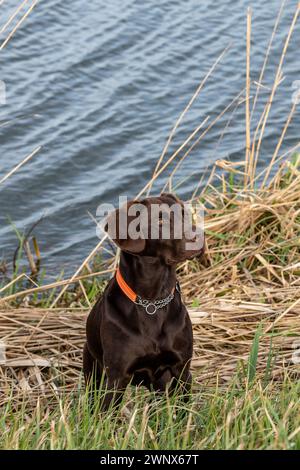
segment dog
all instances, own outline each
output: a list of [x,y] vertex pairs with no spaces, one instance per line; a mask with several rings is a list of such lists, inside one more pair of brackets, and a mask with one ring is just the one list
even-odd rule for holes
[[[103,294],[91,310],[86,323],[86,341],[83,353],[83,368],[86,385],[90,384],[92,380],[95,387],[99,389],[104,380],[107,391],[102,406],[105,410],[119,403],[128,384],[141,385],[158,392],[165,392],[167,388],[172,393],[179,385],[187,397],[190,390],[192,380],[190,366],[193,350],[193,340],[192,325],[186,308],[182,300],[179,286],[176,276],[176,265],[185,260],[201,256],[204,250],[204,242],[195,248],[186,249],[186,241],[195,241],[199,235],[192,235],[188,239],[185,234],[180,238],[174,238],[175,216],[172,212],[170,216],[170,239],[165,239],[162,235],[165,219],[159,214],[157,238],[151,237],[150,231],[151,221],[151,208],[156,205],[170,209],[175,204],[180,208],[180,212],[184,212],[184,204],[172,194],[163,193],[158,197],[150,197],[138,202],[139,206],[147,210],[146,219],[136,225],[142,236],[133,239],[129,233],[130,224],[136,219],[129,213],[131,207],[138,201],[131,201],[124,207],[115,211],[109,215],[105,228],[113,241],[120,249],[120,260],[116,274],[109,282]],[[125,237],[120,235],[120,221],[123,215],[129,216],[126,220]],[[109,224],[114,220],[117,229],[112,235],[109,230]],[[149,221],[145,230],[144,221]]]

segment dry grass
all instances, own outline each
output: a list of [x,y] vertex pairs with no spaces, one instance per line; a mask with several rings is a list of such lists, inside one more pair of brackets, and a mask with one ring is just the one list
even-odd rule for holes
[[[300,303],[282,301],[273,305],[256,302],[223,299],[219,300],[212,299],[202,302],[201,307],[189,309],[194,329],[194,357],[192,365],[195,385],[213,385],[218,380],[220,384],[230,381],[236,371],[238,363],[248,364],[250,351],[258,325],[262,325],[263,332],[260,338],[260,345],[257,366],[257,373],[260,378],[264,378],[267,369],[269,374],[268,379],[281,380],[283,368],[300,377],[299,367],[292,362],[295,340],[300,337]],[[68,309],[55,309],[49,310],[34,308],[20,308],[0,311],[1,345],[6,354],[0,373],[0,406],[12,401],[17,405],[26,398],[35,406],[38,397],[42,400],[64,391],[76,390],[81,382],[81,371],[82,351],[85,335],[85,320],[88,310]],[[280,295],[286,298],[295,291],[284,288]],[[267,364],[271,357],[273,362],[269,370]]]
[[[29,7],[24,14],[22,11],[22,9],[27,6],[28,0],[24,0],[16,9],[11,15],[7,21],[2,27],[0,31],[0,35],[6,31],[8,27],[12,24],[13,28],[8,34],[7,36],[0,45],[0,51],[5,48],[17,31],[21,26],[25,20],[31,13],[38,2],[38,0],[33,0]],[[18,22],[14,25],[15,20]],[[19,20],[18,16],[22,16]],[[21,15],[18,14],[21,12]]]

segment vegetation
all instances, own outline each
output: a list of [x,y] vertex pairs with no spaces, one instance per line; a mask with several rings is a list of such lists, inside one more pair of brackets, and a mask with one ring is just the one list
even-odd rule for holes
[[210,388],[204,384],[192,394],[189,405],[182,405],[179,394],[172,397],[159,397],[142,389],[134,388],[125,398],[118,412],[111,410],[107,413],[100,413],[97,407],[104,394],[97,396],[95,412],[91,414],[87,393],[80,390],[58,396],[53,393],[52,401],[46,400],[41,396],[36,402],[34,409],[28,412],[28,404],[25,399],[17,412],[11,400],[6,404],[0,417],[1,438],[0,448],[27,449],[184,449],[300,449],[300,423],[299,404],[300,382],[293,380],[285,371],[281,386],[271,383],[265,384],[252,378],[251,382],[239,372],[230,381],[226,387],[215,386]]

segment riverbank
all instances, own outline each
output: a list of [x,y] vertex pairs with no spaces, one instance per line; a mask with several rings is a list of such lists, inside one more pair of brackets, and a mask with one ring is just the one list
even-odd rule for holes
[[[105,285],[105,276],[113,272],[115,259],[102,260],[98,252],[96,269],[105,275],[93,275],[91,261],[77,277],[81,279],[60,281],[58,286],[32,287],[33,291],[23,290],[23,277],[11,284],[9,294],[3,290],[0,308],[0,331],[2,354],[0,407],[5,410],[1,426],[4,431],[1,446],[20,448],[135,448],[300,448],[300,429],[298,401],[299,386],[300,312],[300,187],[299,154],[284,162],[265,188],[243,188],[236,177],[236,167],[229,167],[228,177],[219,176],[222,186],[209,185],[197,200],[205,204],[206,253],[201,261],[189,261],[179,265],[178,272],[184,298],[189,308],[194,330],[193,392],[187,418],[180,418],[174,401],[160,399],[159,406],[161,410],[159,417],[150,404],[153,399],[140,390],[129,392],[118,418],[108,417],[85,434],[85,423],[90,421],[81,377],[81,353],[85,335],[84,326],[87,313]],[[122,424],[117,426],[115,419],[121,420]],[[132,431],[129,438],[128,425]]]
[[[184,299],[188,307],[193,310],[192,316],[195,332],[195,367],[199,369],[199,377],[216,381],[216,370],[220,373],[218,380],[226,380],[234,373],[238,360],[247,360],[255,332],[261,325],[260,354],[257,368],[263,375],[270,353],[278,357],[273,366],[273,376],[279,378],[281,364],[295,369],[292,359],[300,333],[299,317],[300,309],[299,279],[300,269],[300,161],[299,154],[295,154],[292,159],[284,161],[266,188],[241,188],[239,178],[235,179],[235,167],[228,177],[220,176],[222,187],[209,185],[203,193],[195,198],[197,202],[202,202],[205,207],[206,252],[201,261],[187,261],[178,266],[178,274]],[[103,290],[107,277],[112,275],[116,265],[114,257],[104,259],[100,253],[108,248],[103,244],[95,254],[97,261],[90,261],[74,279],[58,280],[56,284],[44,285],[24,290],[24,279],[20,273],[15,273],[15,282],[11,281],[3,291],[0,306],[2,311],[7,308],[9,317],[17,316],[25,324],[31,322],[30,306],[34,317],[41,318],[39,328],[43,328],[44,317],[53,319],[57,308],[68,315],[75,310],[86,314]],[[18,314],[25,307],[29,317]],[[52,345],[52,339],[46,335],[47,339]],[[20,349],[24,348],[21,337]],[[58,319],[59,328],[63,328]],[[40,355],[36,349],[34,355]],[[80,333],[84,338],[83,328]]]

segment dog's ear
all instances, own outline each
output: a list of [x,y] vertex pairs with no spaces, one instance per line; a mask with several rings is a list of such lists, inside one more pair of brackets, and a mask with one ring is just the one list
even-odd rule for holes
[[122,207],[112,212],[108,215],[104,229],[115,244],[122,250],[133,254],[137,254],[142,252],[145,248],[146,243],[141,232],[141,236],[133,238],[130,235],[129,225],[137,219],[137,216],[128,214],[130,207],[134,204],[138,204],[138,201],[132,201]]

